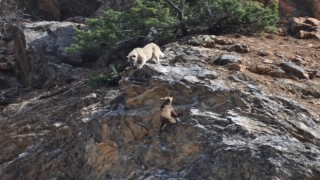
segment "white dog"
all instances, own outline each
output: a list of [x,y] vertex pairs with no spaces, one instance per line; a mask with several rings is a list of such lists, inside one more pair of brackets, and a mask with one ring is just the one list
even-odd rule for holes
[[147,61],[151,60],[155,62],[155,63],[159,63],[159,58],[164,58],[164,53],[160,50],[159,46],[154,43],[150,43],[148,44],[142,48],[136,48],[131,51],[127,56],[128,60],[133,67],[136,68],[140,69],[141,68],[145,65]]

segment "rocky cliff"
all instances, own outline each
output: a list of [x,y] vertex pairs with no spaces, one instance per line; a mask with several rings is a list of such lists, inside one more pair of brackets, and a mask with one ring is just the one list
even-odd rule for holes
[[[268,34],[257,37],[231,36],[195,36],[167,45],[162,48],[166,56],[159,65],[149,63],[139,70],[134,71],[129,67],[123,72],[119,87],[109,87],[93,88],[88,84],[89,79],[83,78],[76,80],[69,84],[61,85],[46,91],[42,90],[23,92],[18,98],[8,105],[1,107],[0,122],[1,141],[0,174],[1,179],[164,179],[168,178],[197,179],[320,179],[320,137],[319,90],[320,82],[317,73],[320,67],[319,40],[300,40]],[[159,134],[160,118],[160,98],[165,96],[174,96],[173,105],[181,115],[177,125],[166,128],[163,133]]]
[[[147,63],[142,69],[134,70],[129,66],[122,72],[119,86],[113,87],[104,86],[96,87],[92,86],[92,77],[108,71],[105,67],[112,58],[120,66],[126,65],[125,52],[108,52],[96,62],[86,64],[87,57],[66,53],[65,48],[71,43],[76,28],[85,28],[83,17],[96,15],[109,8],[125,8],[127,1],[47,1],[18,1],[32,15],[41,19],[58,21],[25,22],[18,27],[11,27],[7,37],[0,40],[0,179],[183,179],[320,179],[320,75],[320,50],[319,21],[313,18],[295,18],[289,29],[298,39],[288,36],[284,33],[247,36],[236,34],[219,36],[209,35],[200,35],[184,38],[160,47],[166,56],[159,64]],[[299,1],[279,0],[285,18],[298,15],[317,17],[317,1]],[[160,97],[174,96],[173,105],[179,115],[177,125],[167,127],[163,132],[159,134],[160,120]],[[64,20],[73,22],[57,22]]]

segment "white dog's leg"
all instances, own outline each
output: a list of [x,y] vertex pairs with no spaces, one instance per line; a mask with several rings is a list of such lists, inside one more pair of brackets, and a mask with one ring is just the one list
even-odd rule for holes
[[145,56],[144,55],[140,55],[139,58],[138,69],[140,69],[145,65],[147,60]]
[[155,57],[156,61],[155,61],[158,65],[160,63],[159,60],[159,54],[155,55]]

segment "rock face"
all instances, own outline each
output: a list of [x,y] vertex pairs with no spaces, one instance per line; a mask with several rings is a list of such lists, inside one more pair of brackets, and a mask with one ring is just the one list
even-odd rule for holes
[[287,63],[282,63],[281,65],[283,70],[290,76],[295,76],[295,77],[308,79],[309,77],[307,73],[303,68],[298,66],[293,63],[289,62],[285,62]]
[[306,1],[308,6],[311,10],[311,13],[312,11],[314,17],[318,19],[320,19],[320,0],[308,0]]
[[285,17],[290,17],[299,16],[297,17],[303,16],[316,17],[314,18],[320,19],[320,1],[318,0],[279,0],[280,10],[282,16]]
[[98,0],[22,0],[18,1],[19,5],[29,14],[34,18],[38,20],[55,21],[64,21],[69,18],[72,18],[77,16],[86,17],[98,16],[104,13],[102,12],[109,9],[122,10],[127,8],[133,0],[102,0],[104,1]]
[[58,84],[64,84],[67,78],[71,79],[80,78],[82,69],[72,69],[71,65],[61,63],[78,64],[82,64],[82,58],[78,55],[70,55],[65,52],[65,48],[72,43],[75,29],[78,24],[66,22],[38,22],[36,23],[25,23],[22,28],[16,28],[13,30],[15,39],[12,41],[14,52],[13,54],[15,66],[12,67],[24,85],[25,86],[41,88],[42,87],[49,87]]
[[[319,115],[305,105],[287,97],[285,93],[275,92],[253,78],[257,75],[246,71],[230,72],[223,67],[211,64],[210,56],[216,49],[203,48],[182,43],[173,43],[165,46],[163,51],[167,57],[158,64],[147,64],[141,69],[134,71],[129,67],[122,74],[120,89],[103,87],[99,89],[90,88],[84,80],[40,94],[22,103],[12,104],[3,108],[0,118],[1,122],[8,122],[1,127],[1,131],[7,136],[1,136],[0,179],[128,179],[309,179],[320,179],[320,134]],[[160,98],[166,96],[174,96],[173,106],[180,114],[178,125],[168,127],[159,135],[160,117]],[[269,84],[278,83],[275,87],[286,84],[302,90],[305,96],[318,97],[317,82],[309,82],[314,89],[306,88],[307,84],[296,81],[290,85],[291,80],[281,79]],[[255,79],[266,78],[262,76]]]
[[75,35],[75,28],[80,28],[84,25],[69,22],[41,21],[43,22],[27,23],[23,24],[23,31],[26,41],[26,48],[27,52],[30,52],[38,54],[41,56],[45,56],[51,61],[61,63],[61,62],[79,65],[82,63],[82,59],[80,55],[71,55],[66,52],[65,49],[67,47],[72,43]]
[[14,50],[14,41],[12,40],[8,42],[2,41],[1,40],[0,47],[0,70],[7,70],[12,69],[15,65]]
[[26,9],[26,12],[34,16],[43,20],[56,21],[60,21],[64,20],[69,17],[79,16],[83,16],[87,17],[90,16],[100,7],[101,3],[99,0],[22,0],[24,1],[19,1],[20,5]]
[[310,39],[314,38],[320,40],[320,21],[314,18],[304,18],[300,17],[302,18],[293,18],[291,27],[289,29],[291,34],[295,35],[299,38],[306,39]]

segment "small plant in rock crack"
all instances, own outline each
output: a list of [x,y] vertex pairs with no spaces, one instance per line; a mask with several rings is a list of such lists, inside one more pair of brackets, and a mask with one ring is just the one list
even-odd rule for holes
[[91,77],[89,81],[89,85],[91,85],[93,87],[100,87],[105,85],[110,86],[114,86],[118,85],[118,81],[120,80],[120,76],[116,69],[114,65],[110,64],[108,68],[107,74],[101,73],[96,76]]
[[91,77],[89,81],[89,85],[93,87],[100,87],[104,85],[108,82],[107,79],[106,75],[102,73],[101,73],[96,76]]
[[121,77],[119,73],[117,71],[114,65],[112,64],[110,65],[109,66],[107,76],[108,86],[114,86],[118,85],[118,83]]

